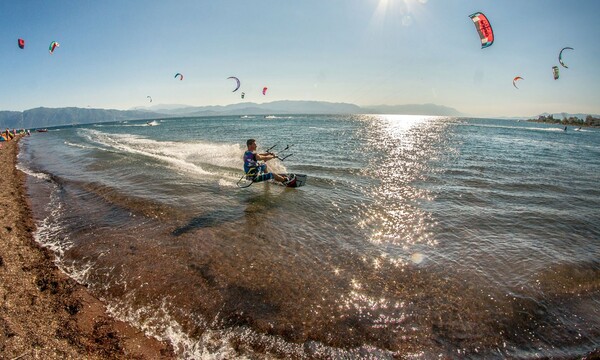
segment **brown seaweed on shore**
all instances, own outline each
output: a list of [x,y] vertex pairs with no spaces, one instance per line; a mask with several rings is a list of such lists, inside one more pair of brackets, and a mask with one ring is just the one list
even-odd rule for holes
[[40,247],[33,238],[35,227],[25,190],[25,174],[15,168],[18,146],[18,139],[4,143],[0,151],[0,187],[2,193],[0,203],[0,357],[8,359],[26,359],[33,358],[56,359],[175,359],[174,350],[170,345],[147,336],[128,324],[111,318],[106,312],[104,304],[90,293],[84,285],[79,284],[58,269],[54,263],[54,255],[50,250]]

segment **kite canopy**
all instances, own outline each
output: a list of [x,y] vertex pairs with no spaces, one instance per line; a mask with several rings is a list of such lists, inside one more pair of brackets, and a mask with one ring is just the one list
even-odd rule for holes
[[25,45],[25,43],[24,39],[19,38],[18,40],[18,44],[19,48],[24,49]]
[[175,78],[179,77],[180,81],[183,80],[183,75],[180,73],[176,73],[178,74],[175,74],[174,78]]
[[564,68],[568,68],[568,66],[564,63],[562,59],[562,55],[563,51],[568,49],[569,50],[574,50],[574,49],[570,47],[566,47],[562,49],[561,50],[559,54],[559,62]]
[[268,89],[267,87],[264,87],[262,91],[262,94],[265,95],[266,95],[266,93]]
[[558,66],[554,66],[552,67],[554,79],[555,80],[559,79],[559,70]]
[[235,80],[237,85],[236,84],[236,88],[232,91],[234,92],[237,91],[240,87],[241,84],[239,79],[236,77],[232,76],[227,78],[228,79],[233,79]]
[[494,37],[492,28],[490,23],[487,18],[484,14],[480,12],[475,13],[468,16],[473,20],[476,29],[481,39],[482,48],[488,47],[492,45],[494,41]]
[[54,41],[53,40],[50,44],[49,49],[49,53],[52,54],[53,54],[54,50],[58,47],[60,46],[58,42]]
[[151,96],[147,96],[147,97],[149,100],[149,102],[152,102],[153,101]]
[[513,86],[518,89],[517,85],[516,87],[516,82],[519,80],[523,80],[523,78],[519,76],[518,76],[514,78],[513,81]]

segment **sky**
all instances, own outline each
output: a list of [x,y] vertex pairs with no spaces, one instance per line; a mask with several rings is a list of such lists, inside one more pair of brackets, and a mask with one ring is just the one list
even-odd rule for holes
[[[600,114],[600,7],[599,0],[323,0],[184,0],[170,1],[114,0],[17,0],[0,2],[0,110],[20,111],[37,107],[80,107],[124,109],[162,104],[182,104],[194,106],[223,105],[245,102],[263,103],[280,100],[308,100],[351,103],[361,106],[432,103],[452,107],[470,116],[532,116],[545,112]],[[469,15],[479,11],[487,16],[494,30],[495,43],[484,50]],[[559,66],[557,53],[566,45],[575,48],[562,54],[569,69]],[[228,76],[237,76],[243,85],[233,93],[235,83]],[[61,44],[52,55],[47,49],[53,40]],[[552,66],[560,67],[560,79],[553,80]],[[523,77],[516,90],[511,83],[515,76]],[[17,47],[17,38],[25,39],[25,49]],[[182,81],[174,78],[176,72],[185,75]],[[265,85],[269,89],[266,96],[261,93]]]

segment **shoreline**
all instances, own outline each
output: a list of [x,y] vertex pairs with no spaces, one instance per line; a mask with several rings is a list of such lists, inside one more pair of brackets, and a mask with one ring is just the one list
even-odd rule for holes
[[147,336],[143,332],[124,322],[111,318],[106,311],[105,304],[90,293],[85,286],[78,283],[59,270],[54,261],[54,254],[49,250],[40,246],[34,239],[35,225],[30,208],[25,185],[26,175],[16,168],[19,137],[11,141],[1,143],[0,154],[0,243],[0,357],[8,359],[31,359],[35,358],[58,359],[176,359],[172,345]]

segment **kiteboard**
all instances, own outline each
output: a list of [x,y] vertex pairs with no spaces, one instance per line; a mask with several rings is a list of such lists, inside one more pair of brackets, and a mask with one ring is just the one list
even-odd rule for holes
[[[282,186],[291,188],[295,188],[300,187],[305,185],[307,177],[307,175],[303,174],[299,174],[290,173],[286,174],[278,174],[288,178],[288,180],[284,182],[278,182],[273,180],[265,181],[266,182],[270,182]],[[237,183],[238,188],[246,188],[250,186],[254,183],[251,179],[244,175],[240,179]]]
[[288,178],[288,180],[283,183],[275,182],[277,184],[288,187],[293,188],[304,186],[306,182],[307,176],[308,175],[302,174],[297,174],[291,173],[289,174],[279,174]]

